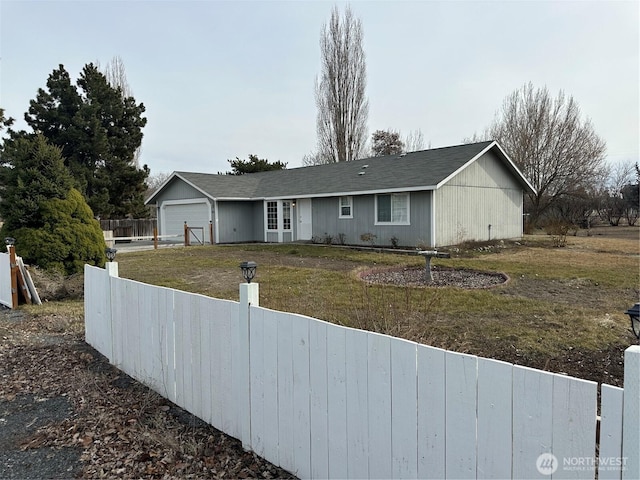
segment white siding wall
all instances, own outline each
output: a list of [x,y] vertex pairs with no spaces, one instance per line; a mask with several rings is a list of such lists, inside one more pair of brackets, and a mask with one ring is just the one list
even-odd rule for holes
[[465,241],[481,241],[522,237],[523,232],[522,219],[523,190],[503,165],[493,154],[489,152],[457,175],[435,192],[436,200],[436,246],[458,244]]

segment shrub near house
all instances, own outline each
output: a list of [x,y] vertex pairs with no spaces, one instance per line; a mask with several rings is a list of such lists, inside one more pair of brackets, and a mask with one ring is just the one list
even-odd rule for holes
[[5,221],[0,233],[1,237],[14,237],[16,241],[16,253],[29,263],[65,274],[81,272],[85,263],[99,266],[104,265],[105,243],[100,226],[80,192],[72,187],[73,181],[63,162],[60,149],[49,144],[42,135],[34,135],[18,132],[4,142],[2,152],[4,165],[0,170],[1,197],[0,202],[0,213]]

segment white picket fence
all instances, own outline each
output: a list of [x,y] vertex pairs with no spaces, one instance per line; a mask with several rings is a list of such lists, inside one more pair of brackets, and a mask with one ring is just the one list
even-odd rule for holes
[[7,253],[0,253],[0,304],[13,309],[11,281],[11,270],[10,255]]
[[144,284],[110,275],[104,270],[87,265],[85,269],[85,325],[87,342],[108,357],[111,363],[181,407],[242,442],[245,448],[303,478],[594,478],[597,470],[599,478],[640,479],[640,347],[630,347],[625,354],[625,389],[602,385],[599,457],[596,457],[597,383],[449,351],[375,333],[342,327],[304,316],[257,307],[257,286],[244,284],[239,303]]

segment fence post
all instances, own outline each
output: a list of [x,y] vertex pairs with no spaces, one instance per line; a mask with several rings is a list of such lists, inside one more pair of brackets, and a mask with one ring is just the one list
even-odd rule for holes
[[259,306],[259,284],[255,283],[241,283],[239,287],[240,288],[239,317],[238,329],[239,337],[239,347],[236,353],[236,360],[239,366],[238,388],[236,391],[238,396],[236,400],[239,406],[239,415],[240,439],[245,450],[251,450],[251,397],[250,378],[250,312],[251,306]]
[[116,262],[111,261],[111,262],[107,261],[105,264],[105,269],[110,277],[119,277],[118,267],[118,263]]
[[635,345],[625,349],[624,360],[624,387],[623,420],[623,447],[624,469],[622,473],[622,479],[627,480],[636,479],[640,478],[640,345]]
[[189,231],[187,221],[185,221],[184,224],[184,246],[189,246]]
[[214,244],[213,231],[213,224],[211,220],[209,222],[209,226],[210,244],[212,245]]
[[157,227],[154,227],[153,229],[154,245],[154,249],[157,249],[158,247],[158,232]]

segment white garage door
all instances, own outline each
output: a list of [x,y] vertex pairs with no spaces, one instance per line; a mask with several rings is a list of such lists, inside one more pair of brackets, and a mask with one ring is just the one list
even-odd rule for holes
[[210,204],[205,200],[195,200],[190,202],[173,203],[165,202],[163,204],[161,214],[161,235],[183,235],[185,220],[189,227],[195,227],[190,240],[193,245],[203,240],[206,244],[210,242],[209,234],[210,208]]

